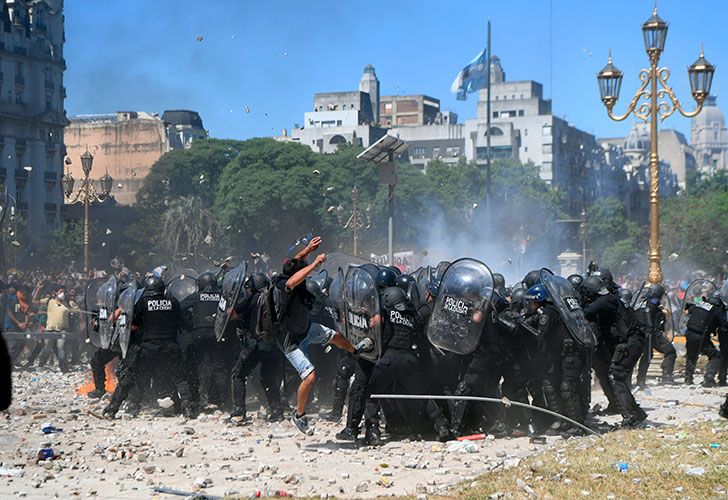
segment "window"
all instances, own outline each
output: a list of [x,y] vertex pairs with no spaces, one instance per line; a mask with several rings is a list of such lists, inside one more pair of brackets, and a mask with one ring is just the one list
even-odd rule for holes
[[528,129],[524,129],[524,135],[527,136],[528,136]]
[[424,147],[416,147],[412,148],[412,155],[415,156],[424,156],[426,153],[426,148]]
[[516,98],[515,93],[513,96],[512,94],[512,99],[515,99]]
[[493,114],[493,118],[498,118],[499,114],[499,112],[498,111],[494,111]]
[[499,100],[499,96],[496,96],[495,99],[496,101]]
[[434,149],[433,147],[433,158],[436,158],[440,156],[440,149],[439,147],[435,147]]
[[548,123],[543,125],[543,131],[542,135],[545,136],[551,136],[552,132],[552,128],[550,123],[549,125]]
[[548,143],[542,145],[542,152],[545,154],[551,154],[552,152],[552,144]]
[[526,145],[524,148],[524,152],[528,152],[528,148]]
[[457,157],[455,156],[459,156],[460,152],[460,148],[458,147],[453,147],[452,156]]
[[342,120],[337,120],[337,123],[336,121],[337,126],[341,126],[342,124]]
[[522,117],[523,115],[524,117],[524,110],[518,110],[518,116]]
[[[492,146],[490,149],[490,155],[491,159],[496,159],[511,158],[513,154],[512,146]],[[487,147],[476,147],[476,156],[478,160],[483,160],[487,159]]]

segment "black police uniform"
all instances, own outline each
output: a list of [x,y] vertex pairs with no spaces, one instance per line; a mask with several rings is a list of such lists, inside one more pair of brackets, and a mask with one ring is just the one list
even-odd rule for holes
[[204,365],[209,372],[209,381],[207,385],[207,402],[220,406],[229,400],[229,392],[227,384],[227,370],[225,364],[226,343],[217,341],[214,328],[217,309],[221,296],[220,292],[216,290],[196,292],[182,302],[181,307],[183,311],[189,311],[189,316],[185,331],[180,336],[179,343],[183,354],[184,364],[184,372],[190,387],[192,404],[197,406],[200,402],[200,372]]
[[688,304],[685,309],[689,314],[686,333],[686,357],[685,380],[686,384],[692,384],[696,364],[699,355],[704,353],[708,358],[708,363],[704,376],[704,384],[713,385],[720,366],[720,355],[710,337],[714,332],[728,329],[728,322],[725,307],[721,304],[713,304],[706,301],[699,304]]
[[[408,301],[399,303],[405,307],[390,307],[383,303],[381,314],[383,337],[388,339],[385,350],[373,369],[366,394],[389,393],[421,394],[429,377],[423,378],[418,352],[418,344],[422,341],[421,336],[424,328],[412,304]],[[364,413],[367,436],[373,431],[378,434],[378,415],[380,407],[379,400],[367,398]],[[437,432],[445,434],[448,430],[447,420],[439,406],[432,401],[428,401],[424,407]],[[415,405],[397,404],[397,408],[403,413],[408,422],[415,423],[420,415],[410,414],[411,408],[422,408],[421,404]]]
[[238,317],[236,323],[242,348],[232,372],[233,415],[245,416],[246,410],[246,386],[247,378],[256,366],[260,365],[260,382],[265,394],[268,404],[269,416],[270,420],[280,420],[284,417],[280,394],[281,370],[283,355],[274,342],[262,340],[255,337],[258,308],[257,304],[260,293],[246,289],[246,295],[235,307],[235,311]]
[[623,424],[632,425],[645,419],[646,415],[636,402],[630,390],[630,378],[636,364],[643,352],[645,340],[643,332],[639,329],[634,311],[628,309],[616,295],[609,293],[599,296],[583,308],[586,318],[596,323],[601,333],[602,340],[613,354],[609,366],[609,376],[619,408],[624,420]]
[[[573,338],[555,306],[550,303],[545,303],[540,310],[538,320],[538,329],[544,340],[543,350],[544,370],[543,390],[548,408],[557,413],[563,414],[580,423],[584,422],[586,413],[579,390],[582,379],[582,372],[588,364],[587,351]],[[555,422],[554,430],[559,429],[564,425],[560,422]]]
[[640,359],[637,376],[637,384],[643,387],[646,383],[646,376],[652,356],[652,349],[664,355],[661,365],[663,383],[671,383],[673,379],[673,372],[677,354],[674,346],[664,335],[665,314],[658,299],[649,299],[640,303],[635,310],[637,320],[646,337],[645,348],[644,352]]
[[183,373],[182,356],[177,339],[182,321],[182,314],[179,302],[174,297],[166,297],[160,292],[146,292],[135,305],[133,314],[132,327],[136,327],[131,336],[130,344],[124,364],[126,368],[121,371],[117,386],[110,403],[104,411],[105,414],[115,415],[137,381],[146,379],[151,371],[157,368],[169,374],[175,385],[184,412],[190,412],[190,392],[189,385]]

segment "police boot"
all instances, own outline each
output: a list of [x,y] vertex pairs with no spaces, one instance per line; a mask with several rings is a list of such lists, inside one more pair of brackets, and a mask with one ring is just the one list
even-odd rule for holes
[[358,434],[358,429],[347,427],[335,435],[336,439],[344,441],[356,441]]
[[182,415],[187,419],[196,419],[199,413],[195,411],[194,406],[189,402],[183,402],[182,405]]
[[271,408],[267,420],[270,422],[281,422],[286,419],[285,418],[284,413],[281,407],[277,407],[279,408]]
[[725,402],[721,405],[719,412],[719,416],[728,419],[728,395]]
[[230,417],[245,417],[246,415],[246,407],[243,405],[235,405],[232,410],[230,414]]
[[323,414],[322,417],[325,420],[331,422],[337,422],[341,419],[342,415],[342,410],[338,409],[338,412],[336,407],[335,407],[330,410],[330,411]]
[[671,373],[664,373],[661,380],[660,385],[668,385],[673,386],[678,384],[674,379]]
[[116,414],[119,410],[114,408],[110,405],[109,405],[104,408],[104,409],[102,413],[103,416],[110,420],[114,420],[116,418]]
[[502,420],[498,420],[488,429],[486,433],[494,435],[494,437],[499,438],[503,438],[510,435],[511,430]]
[[373,425],[367,427],[363,441],[363,445],[374,446],[381,446],[382,444],[381,433],[379,428],[377,425]]
[[94,399],[99,399],[103,397],[106,392],[104,391],[106,390],[98,389],[94,389],[87,394],[88,397]]

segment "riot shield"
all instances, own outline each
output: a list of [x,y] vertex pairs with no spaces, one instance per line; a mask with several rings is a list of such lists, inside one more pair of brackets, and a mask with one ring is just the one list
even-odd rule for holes
[[228,271],[223,278],[222,291],[215,317],[215,332],[218,342],[222,338],[227,326],[229,319],[228,309],[234,307],[242,290],[246,274],[247,265],[244,261],[236,267]]
[[[370,339],[374,348],[360,354],[361,357],[375,363],[381,355],[382,351],[381,320],[380,300],[374,278],[365,267],[351,266],[347,271],[344,282],[343,293],[345,316],[345,333],[348,340],[355,346],[365,339]],[[377,316],[377,321],[374,326],[371,321]]]
[[428,338],[435,347],[459,354],[468,354],[476,348],[485,324],[487,309],[493,293],[493,278],[490,269],[483,263],[475,259],[465,258],[455,261],[447,267],[442,276],[439,293],[427,329]]
[[192,271],[191,275],[184,272],[173,277],[166,285],[165,294],[175,298],[180,302],[182,302],[190,296],[198,291],[197,282],[197,273],[193,270],[185,270],[188,271]]
[[677,325],[675,324],[672,307],[672,301],[666,292],[663,296],[661,300],[662,306],[664,313],[665,318],[664,329],[664,334],[668,341],[672,342],[676,334],[677,335],[681,335],[681,331],[677,329]]
[[728,307],[728,279],[726,279],[720,291],[720,296],[723,303],[725,307]]
[[637,305],[644,301],[646,296],[650,289],[651,285],[649,282],[643,282],[639,289],[633,294],[632,303],[632,308],[635,309]]
[[84,310],[87,312],[83,315],[85,319],[86,334],[90,344],[97,348],[102,348],[100,334],[97,327],[98,319],[98,313],[99,307],[97,301],[97,292],[99,288],[105,281],[101,279],[93,279],[87,284],[84,296]]
[[698,304],[702,302],[704,297],[706,297],[716,290],[717,288],[714,282],[706,279],[696,279],[690,283],[685,291],[685,295],[681,304],[680,310],[678,312],[677,324],[678,330],[683,336],[685,332],[688,316],[685,311],[686,305],[690,303],[694,304]]
[[573,338],[581,345],[587,347],[594,347],[596,344],[596,339],[588,321],[585,317],[579,302],[577,293],[570,282],[561,276],[557,276],[545,268],[540,271],[540,278],[550,297]]
[[310,281],[313,285],[308,291],[315,290],[314,295],[317,295],[317,299],[320,298],[317,294],[321,294],[326,295],[325,291],[327,278],[328,278],[328,271],[324,270],[315,275],[307,278],[307,281]]
[[137,287],[136,282],[133,282],[120,294],[117,305],[120,310],[120,314],[116,321],[115,328],[115,336],[118,340],[121,351],[122,357],[125,358],[129,345],[134,306],[137,299]]
[[424,300],[427,295],[427,286],[431,283],[433,279],[434,271],[431,266],[426,266],[419,269],[412,275],[415,279],[417,283],[418,291],[420,300]]
[[343,297],[344,287],[344,275],[342,269],[339,267],[337,274],[333,279],[329,287],[328,293],[330,302],[336,310],[338,315],[338,318],[336,322],[338,332],[345,332],[345,326],[342,321],[342,316],[344,309],[344,301]]
[[437,266],[435,270],[434,277],[434,279],[439,280],[437,281],[442,280],[444,274],[447,268],[449,267],[450,263],[449,261],[441,261]]
[[99,310],[98,316],[99,326],[99,332],[101,348],[106,349],[110,348],[113,331],[113,317],[116,306],[117,281],[115,276],[111,276],[107,281],[100,286],[97,292],[97,303]]

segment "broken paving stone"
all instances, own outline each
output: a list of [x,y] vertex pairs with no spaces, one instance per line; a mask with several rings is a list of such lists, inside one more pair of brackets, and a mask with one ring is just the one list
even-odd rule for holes
[[195,433],[195,429],[192,427],[191,427],[188,426],[183,428],[183,432],[188,435],[194,435]]
[[360,493],[368,491],[369,487],[369,483],[365,481],[361,483],[356,486],[355,491],[358,493]]
[[185,448],[183,446],[179,446],[181,447],[176,448],[174,452],[176,457],[179,458],[183,457],[184,452]]
[[144,472],[148,473],[146,474],[151,474],[155,472],[156,470],[156,466],[152,465],[145,465],[143,468]]
[[194,486],[200,488],[206,488],[211,487],[213,483],[211,479],[202,477],[197,477],[194,481]]

